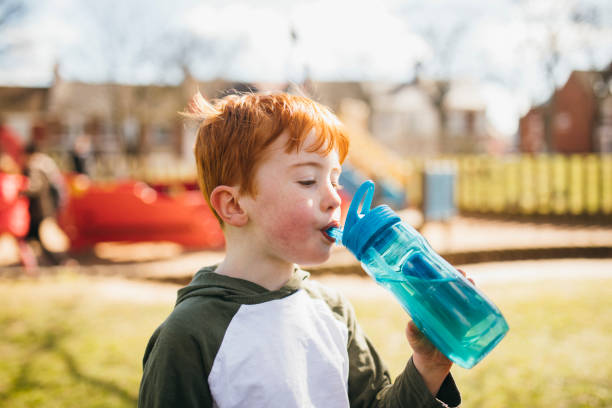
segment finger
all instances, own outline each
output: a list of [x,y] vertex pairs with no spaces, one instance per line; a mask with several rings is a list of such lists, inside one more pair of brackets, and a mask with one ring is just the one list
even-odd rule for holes
[[430,341],[423,333],[413,321],[410,321],[406,328],[406,335],[410,346],[414,352],[426,355],[431,355],[437,351],[435,347]]
[[414,321],[410,320],[407,325],[406,330],[406,334],[409,339],[411,339],[410,338],[421,341],[424,336],[417,326],[414,322]]
[[457,268],[457,272],[458,270],[471,284],[475,286],[475,283],[473,279],[467,275],[467,273],[461,269]]
[[413,320],[410,320],[407,324],[407,330],[411,332],[411,333],[415,333],[415,334],[420,332]]

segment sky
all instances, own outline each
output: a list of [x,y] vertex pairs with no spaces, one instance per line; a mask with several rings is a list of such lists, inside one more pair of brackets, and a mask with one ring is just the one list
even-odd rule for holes
[[[30,7],[21,23],[4,29],[2,36],[18,45],[11,54],[0,57],[0,84],[43,86],[51,84],[53,64],[59,62],[61,76],[70,79],[101,82],[108,80],[132,83],[179,83],[182,77],[181,64],[187,64],[194,75],[202,80],[218,77],[249,81],[302,81],[306,75],[317,80],[411,81],[417,72],[423,77],[452,79],[477,83],[491,122],[502,134],[511,135],[516,131],[518,119],[532,104],[544,101],[550,93],[551,84],[545,70],[547,58],[552,56],[551,49],[558,49],[560,57],[555,67],[555,82],[561,86],[573,69],[601,68],[612,62],[612,2],[608,0],[427,0],[309,0],[260,0],[256,1],[220,0],[99,0],[95,2],[72,0],[25,0]],[[571,17],[577,15],[592,24],[572,22]]]

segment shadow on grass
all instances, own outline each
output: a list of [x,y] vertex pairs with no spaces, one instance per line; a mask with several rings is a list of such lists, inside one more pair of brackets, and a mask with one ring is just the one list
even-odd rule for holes
[[26,391],[36,389],[44,389],[46,385],[32,379],[32,367],[37,357],[44,353],[54,353],[60,357],[64,363],[70,375],[74,380],[102,390],[107,394],[114,394],[125,402],[131,405],[135,405],[137,401],[137,397],[112,382],[89,375],[83,372],[77,363],[74,357],[60,345],[62,339],[70,335],[69,330],[58,327],[46,328],[44,332],[31,332],[31,338],[39,339],[33,350],[25,356],[25,363],[22,364],[18,373],[11,384],[6,391],[0,393],[0,406],[17,394]]
[[57,352],[63,359],[71,375],[78,381],[84,382],[91,386],[99,388],[110,394],[114,394],[126,402],[132,404],[136,404],[137,400],[137,397],[128,392],[114,383],[113,382],[93,377],[83,373],[74,359],[69,353],[62,349],[58,349]]

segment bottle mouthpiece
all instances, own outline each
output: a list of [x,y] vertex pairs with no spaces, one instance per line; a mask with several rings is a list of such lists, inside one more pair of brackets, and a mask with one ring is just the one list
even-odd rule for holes
[[343,230],[341,228],[337,227],[331,227],[325,231],[330,236],[335,239],[336,243],[336,244],[341,245],[342,243]]

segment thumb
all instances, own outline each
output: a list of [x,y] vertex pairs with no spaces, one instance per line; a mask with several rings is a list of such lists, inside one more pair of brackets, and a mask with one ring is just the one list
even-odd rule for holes
[[435,348],[414,322],[412,320],[408,322],[406,329],[406,335],[409,343],[415,352],[428,353],[434,352]]

